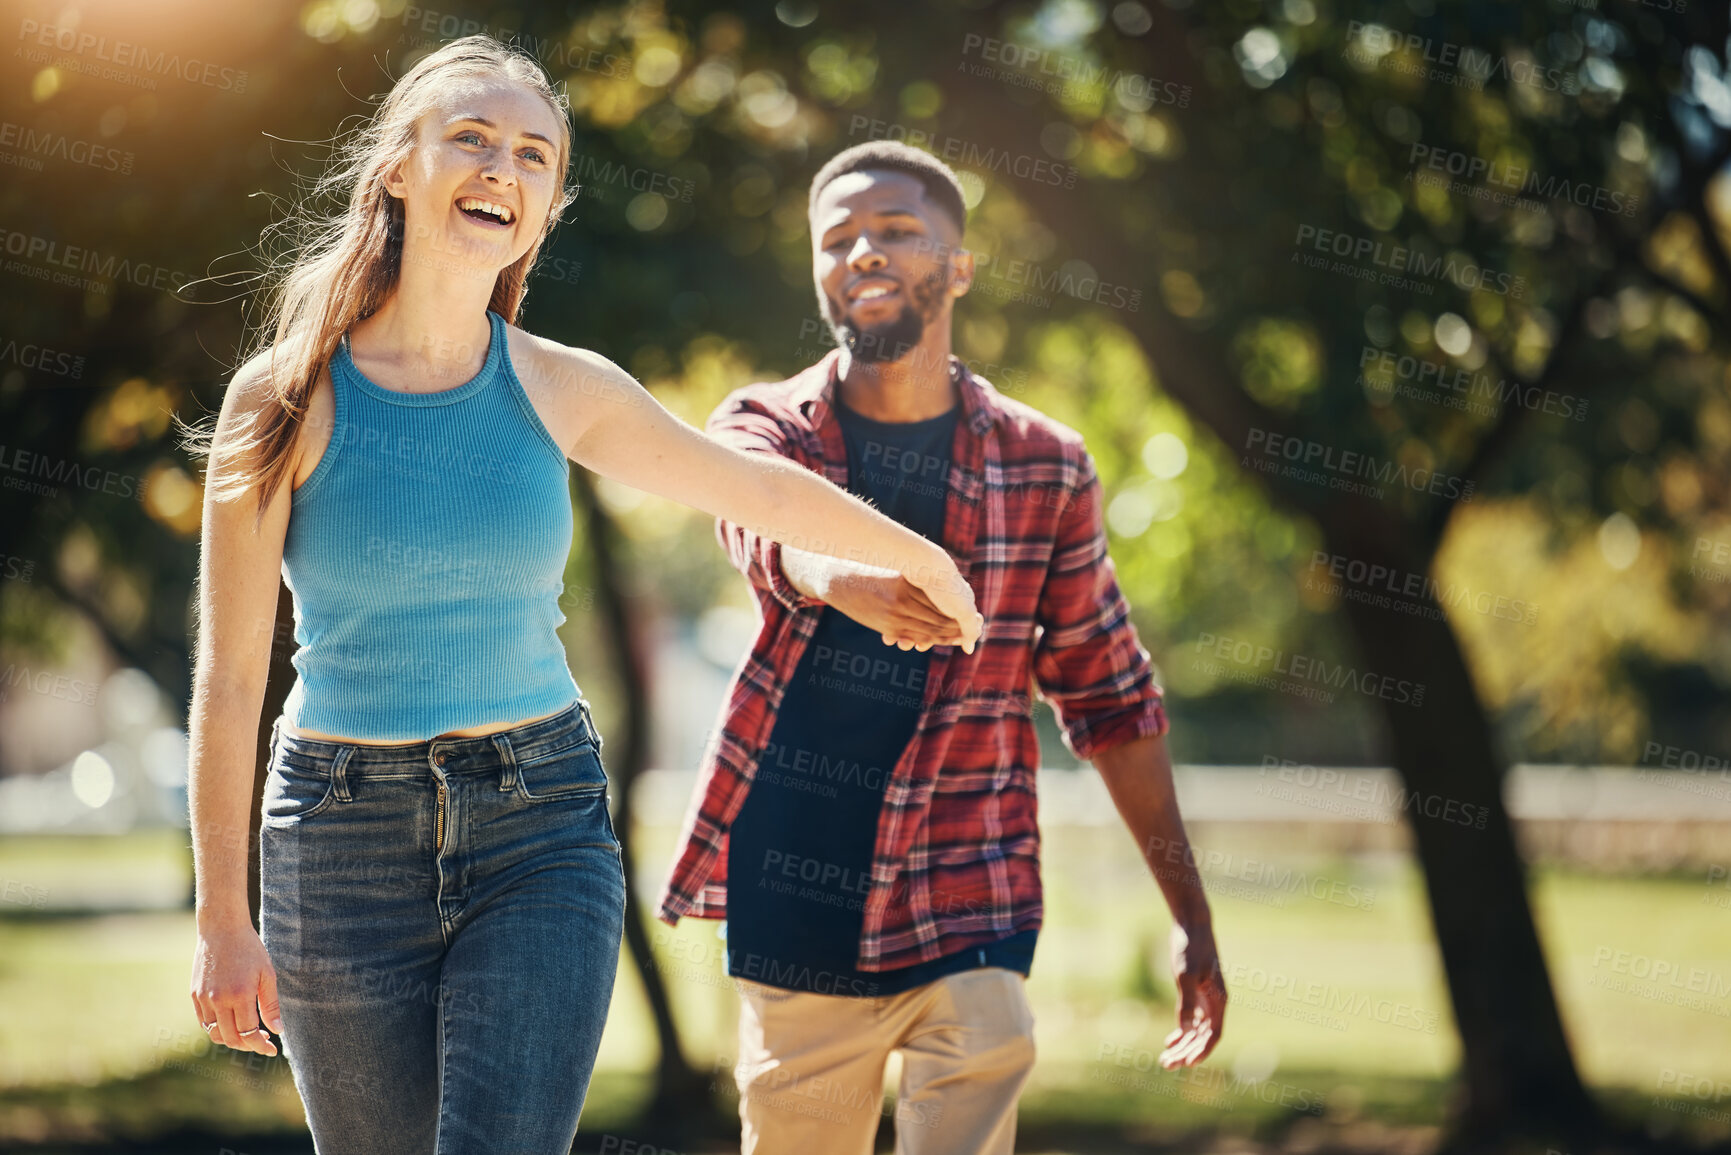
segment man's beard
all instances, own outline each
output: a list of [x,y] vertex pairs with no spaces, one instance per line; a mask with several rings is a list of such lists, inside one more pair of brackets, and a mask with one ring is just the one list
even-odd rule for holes
[[855,362],[878,363],[898,360],[916,347],[923,335],[925,322],[910,305],[905,305],[894,319],[864,329],[851,320],[831,321],[831,328],[838,346],[847,350]]
[[838,346],[848,351],[854,361],[861,363],[879,363],[899,360],[918,346],[927,323],[935,319],[941,311],[943,294],[950,282],[949,269],[938,269],[925,278],[910,285],[912,300],[905,303],[895,318],[867,328],[848,319],[844,308],[835,309],[842,319],[829,322]]

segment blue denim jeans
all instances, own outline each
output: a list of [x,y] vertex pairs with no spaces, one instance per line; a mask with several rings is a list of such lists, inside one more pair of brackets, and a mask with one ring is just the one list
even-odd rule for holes
[[261,823],[261,937],[278,975],[284,1050],[304,1105],[318,1155],[565,1154],[573,1141],[610,1002],[622,939],[625,885],[620,848],[610,820],[600,738],[581,699],[559,714],[493,735],[384,746],[317,741],[274,732]]

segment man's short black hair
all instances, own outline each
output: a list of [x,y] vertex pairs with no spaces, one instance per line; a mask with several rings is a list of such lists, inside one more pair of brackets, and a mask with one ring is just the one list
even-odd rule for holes
[[961,185],[955,172],[941,160],[931,154],[899,141],[884,140],[867,142],[848,148],[830,159],[813,178],[808,203],[808,217],[824,187],[839,177],[857,171],[886,169],[908,173],[920,181],[928,198],[955,222],[958,234],[965,232],[966,205]]

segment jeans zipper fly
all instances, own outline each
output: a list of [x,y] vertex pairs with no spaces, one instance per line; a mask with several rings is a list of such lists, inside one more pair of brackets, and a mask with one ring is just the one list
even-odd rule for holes
[[445,833],[445,815],[447,807],[447,786],[443,772],[437,767],[444,761],[441,754],[435,760],[436,791],[435,814],[435,853],[442,853]]
[[442,852],[444,837],[444,824],[446,804],[446,786],[442,781],[437,784],[436,813],[436,833],[435,848],[436,852]]

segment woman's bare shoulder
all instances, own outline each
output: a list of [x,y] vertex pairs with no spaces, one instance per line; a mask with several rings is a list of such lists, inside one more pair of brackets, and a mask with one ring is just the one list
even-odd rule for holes
[[542,337],[508,325],[509,352],[513,368],[523,388],[555,439],[567,449],[576,442],[600,412],[596,402],[605,401],[641,407],[649,395],[631,375],[602,354]]
[[[253,423],[267,416],[270,410],[284,407],[284,399],[277,387],[278,376],[292,371],[294,345],[286,343],[283,347],[267,346],[247,358],[234,372],[225,391],[220,428],[225,431],[235,428],[239,422]],[[328,366],[320,366],[304,402],[305,407],[296,428],[292,477],[296,487],[312,472],[332,437],[335,421],[335,402]]]
[[[231,405],[244,412],[283,402],[277,384],[279,377],[294,370],[299,342],[292,338],[281,345],[268,345],[251,354],[231,375],[225,395],[225,408]],[[328,374],[322,365],[315,386],[321,381],[328,384]]]
[[636,383],[625,370],[600,353],[584,348],[565,344],[511,325],[507,329],[513,366],[526,387],[530,385],[529,377],[533,376],[549,385],[575,386],[586,376]]

